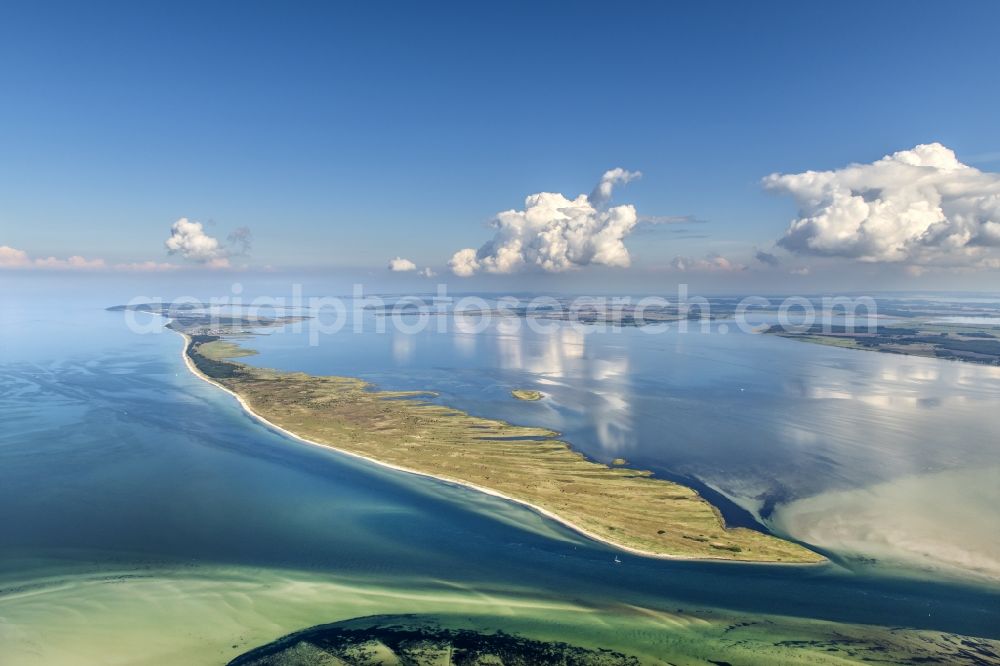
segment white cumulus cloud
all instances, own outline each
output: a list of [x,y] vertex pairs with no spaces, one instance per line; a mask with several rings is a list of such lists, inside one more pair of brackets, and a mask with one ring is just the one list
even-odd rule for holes
[[187,218],[180,218],[171,226],[171,236],[164,242],[169,254],[178,254],[187,259],[200,262],[210,262],[225,256],[224,250],[217,239],[205,233],[202,223],[188,220]]
[[454,274],[460,277],[468,277],[473,275],[480,267],[477,257],[477,253],[475,249],[467,248],[458,251],[454,254],[449,262],[449,266]]
[[448,265],[456,276],[466,277],[481,271],[492,273],[510,273],[532,268],[552,272],[559,272],[592,264],[623,267],[630,265],[630,255],[623,241],[637,224],[637,212],[632,204],[605,208],[616,184],[626,183],[639,177],[640,173],[617,168],[607,171],[590,196],[582,194],[571,200],[558,193],[543,192],[527,196],[523,210],[510,210],[499,213],[491,224],[496,230],[493,238],[478,249],[466,248],[454,253]]
[[408,259],[397,256],[389,261],[388,265],[388,269],[393,272],[412,272],[422,277],[429,278],[436,276],[435,272],[431,267],[418,268],[414,262]]
[[846,257],[869,262],[900,262],[915,265],[970,266],[996,266],[995,252],[1000,246],[1000,174],[981,171],[960,162],[953,151],[939,143],[930,143],[894,153],[870,164],[854,164],[832,171],[809,171],[797,174],[772,174],[762,181],[767,190],[792,195],[801,210],[778,245],[794,253]]
[[408,272],[417,270],[416,264],[410,260],[397,256],[389,261],[388,266],[388,270],[395,272]]

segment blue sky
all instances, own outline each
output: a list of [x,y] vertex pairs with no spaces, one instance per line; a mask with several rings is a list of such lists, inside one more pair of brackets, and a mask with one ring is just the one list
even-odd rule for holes
[[[36,3],[5,4],[0,21],[0,244],[33,258],[81,256],[112,264],[150,261],[197,265],[163,248],[174,221],[183,217],[202,222],[205,233],[220,240],[241,226],[252,230],[253,250],[230,263],[259,268],[375,271],[397,255],[444,275],[455,250],[479,247],[494,235],[487,224],[498,211],[523,207],[525,195],[543,191],[587,195],[606,170],[616,167],[642,171],[642,178],[616,186],[613,204],[634,204],[639,216],[694,216],[701,223],[641,225],[623,239],[633,266],[609,269],[582,264],[572,275],[615,273],[615,281],[638,285],[650,274],[715,255],[779,281],[809,270],[831,281],[858,266],[881,277],[938,275],[944,284],[997,288],[993,264],[957,265],[952,259],[872,256],[857,247],[801,251],[772,247],[798,215],[794,189],[766,193],[760,180],[769,174],[835,169],[937,141],[955,152],[962,163],[988,173],[1000,171],[1000,40],[1000,3],[759,3],[454,3]],[[754,247],[776,254],[778,268],[754,261]],[[548,278],[529,264],[521,273]]]

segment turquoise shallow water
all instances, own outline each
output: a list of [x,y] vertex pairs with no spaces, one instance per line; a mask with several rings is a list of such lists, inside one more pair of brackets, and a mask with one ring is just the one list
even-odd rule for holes
[[[4,304],[0,393],[0,653],[18,654],[18,663],[60,663],[49,652],[94,638],[95,617],[119,624],[113,635],[147,641],[179,627],[175,642],[209,639],[244,646],[298,627],[339,619],[338,612],[390,612],[427,606],[442,612],[474,598],[488,609],[509,613],[512,597],[528,603],[722,608],[730,611],[936,629],[982,636],[1000,636],[1000,596],[991,584],[915,575],[900,578],[880,569],[802,568],[655,561],[626,556],[616,565],[613,550],[586,540],[523,509],[467,490],[383,469],[288,440],[251,420],[230,397],[188,374],[180,359],[181,338],[173,334],[135,335],[96,297],[71,303],[36,299]],[[914,470],[960,470],[995,463],[995,414],[987,413],[1000,381],[989,369],[827,349],[770,338],[707,336],[657,339],[632,331],[614,338],[500,338],[487,331],[470,341],[431,333],[401,343],[390,334],[332,338],[316,348],[303,347],[292,333],[254,339],[262,365],[366,376],[389,388],[434,388],[442,401],[471,411],[561,429],[572,443],[600,460],[624,454],[633,463],[714,486],[754,513],[770,503],[911,476]],[[514,402],[507,393],[514,386],[544,390],[550,398],[538,404]],[[818,451],[809,433],[833,432],[830,445]],[[851,440],[863,426],[870,436]]]

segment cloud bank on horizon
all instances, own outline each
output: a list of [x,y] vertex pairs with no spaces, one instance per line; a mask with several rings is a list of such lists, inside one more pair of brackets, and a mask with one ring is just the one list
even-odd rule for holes
[[[202,268],[217,269],[231,268],[230,258],[247,255],[252,243],[252,235],[248,227],[241,227],[230,233],[225,244],[206,233],[201,223],[180,218],[171,227],[171,235],[164,243],[169,254],[182,256]],[[0,269],[98,270],[149,272],[173,271],[185,267],[178,264],[148,260],[135,262],[110,263],[101,258],[88,259],[77,254],[66,258],[48,257],[32,257],[24,250],[2,245],[0,249]]]
[[106,270],[147,272],[171,270],[179,267],[173,264],[148,261],[143,262],[108,264],[104,259],[100,258],[87,259],[78,255],[74,255],[67,258],[58,258],[53,256],[33,258],[25,251],[4,245],[0,247],[0,269],[87,270]]
[[616,168],[606,172],[589,196],[582,194],[571,200],[558,193],[543,192],[527,196],[523,210],[509,210],[497,214],[492,224],[496,230],[493,237],[478,249],[466,248],[455,252],[448,264],[455,276],[467,277],[481,271],[498,274],[506,274],[532,268],[550,272],[560,272],[590,265],[626,267],[631,264],[631,258],[623,240],[635,227],[638,220],[635,207],[629,204],[606,208],[616,185],[627,183],[640,177],[642,173]]
[[960,162],[952,150],[937,142],[899,151],[868,164],[856,164],[830,171],[811,171],[795,174],[773,174],[762,180],[765,189],[792,196],[801,210],[777,245],[795,254],[848,258],[864,262],[905,263],[916,267],[999,268],[996,249],[1000,247],[1000,174],[983,172]]
[[107,267],[103,259],[89,259],[76,255],[63,259],[50,256],[45,258],[32,258],[23,250],[4,245],[0,247],[0,268],[38,268],[61,269],[99,269]]

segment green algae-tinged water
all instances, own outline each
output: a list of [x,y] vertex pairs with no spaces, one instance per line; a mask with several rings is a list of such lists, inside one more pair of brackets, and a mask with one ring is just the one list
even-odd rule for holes
[[[1000,636],[1000,595],[990,583],[934,579],[931,574],[890,577],[877,567],[856,574],[840,567],[799,568],[655,561],[615,553],[512,505],[476,493],[368,465],[273,434],[246,416],[230,397],[186,373],[176,334],[136,335],[96,297],[70,303],[37,299],[4,302],[0,369],[0,664],[213,664],[305,626],[371,614],[430,613],[496,617],[496,624],[609,641],[627,624],[636,650],[656,650],[667,633],[690,647],[711,639],[689,628],[768,616],[911,627],[990,637]],[[598,458],[622,455],[634,462],[711,484],[750,508],[746,488],[764,488],[761,504],[780,491],[791,501],[978,467],[981,475],[996,459],[983,438],[995,432],[996,376],[987,369],[889,357],[847,352],[766,339],[768,371],[761,376],[758,351],[718,351],[736,337],[646,338],[632,332],[600,345],[566,336],[501,342],[495,334],[427,334],[400,342],[392,336],[346,336],[297,353],[294,333],[257,340],[261,364],[369,376],[390,388],[419,386],[442,390],[442,401],[479,413],[560,428],[573,443]],[[853,427],[798,412],[822,381],[834,400],[852,404],[865,426],[906,439],[939,438],[937,445],[919,440],[904,454],[879,437],[843,444]],[[806,434],[777,437],[797,418],[809,433],[832,428],[837,444],[821,454]],[[513,401],[509,388],[539,388],[551,397],[537,404]],[[767,422],[775,392],[794,397],[801,396]],[[776,436],[771,452],[746,440],[757,432]],[[845,386],[869,402],[832,395]],[[735,400],[760,402],[752,418]],[[672,403],[660,422],[645,419]],[[909,412],[892,405],[905,397]]]

